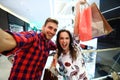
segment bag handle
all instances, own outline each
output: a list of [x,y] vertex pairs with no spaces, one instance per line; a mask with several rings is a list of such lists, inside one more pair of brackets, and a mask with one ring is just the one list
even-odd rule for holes
[[86,2],[86,0],[79,0],[80,4],[85,4]]
[[80,11],[81,12],[86,8],[90,6],[90,4],[85,0],[79,0],[76,4],[76,9],[78,13]]

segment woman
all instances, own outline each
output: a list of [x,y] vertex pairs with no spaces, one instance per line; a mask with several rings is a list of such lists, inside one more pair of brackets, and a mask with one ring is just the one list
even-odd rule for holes
[[58,51],[56,55],[55,53],[54,59],[52,65],[53,66],[57,66],[55,65],[54,65],[56,61],[57,61],[59,65],[59,69],[58,71],[61,76],[62,74],[63,79],[59,79],[62,80],[88,80],[87,76],[86,75],[85,67],[85,63],[82,57],[82,55],[79,49],[75,48],[75,47],[73,43],[73,39],[71,33],[67,30],[60,30],[57,35],[57,39],[56,42],[58,49]]

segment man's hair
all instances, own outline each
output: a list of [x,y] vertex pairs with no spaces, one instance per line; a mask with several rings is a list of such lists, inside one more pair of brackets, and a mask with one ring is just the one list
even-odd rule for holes
[[47,18],[44,25],[45,27],[48,22],[52,22],[58,25],[58,20],[51,18]]

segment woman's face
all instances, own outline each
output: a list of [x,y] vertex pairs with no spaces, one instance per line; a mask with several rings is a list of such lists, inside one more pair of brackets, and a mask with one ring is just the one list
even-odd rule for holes
[[62,32],[60,33],[59,42],[61,47],[63,48],[65,54],[66,53],[69,51],[70,38],[68,33],[66,32]]

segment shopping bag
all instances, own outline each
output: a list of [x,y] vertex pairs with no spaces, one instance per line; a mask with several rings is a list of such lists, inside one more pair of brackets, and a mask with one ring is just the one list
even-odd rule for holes
[[53,74],[50,70],[46,68],[44,73],[43,80],[58,80],[58,77]]
[[[112,28],[104,17],[101,13],[96,4],[94,3],[92,4],[87,6],[86,8],[82,9],[82,11],[77,12],[79,11],[77,11],[75,19],[74,30],[74,35],[80,36],[79,37],[79,39],[82,41],[87,41],[93,39],[91,38],[99,37],[105,35],[106,35],[112,32],[113,30]],[[83,3],[82,5],[84,6]]]
[[98,37],[109,34],[110,33],[113,31],[112,27],[110,25],[101,13],[101,11],[100,11],[95,3],[91,4],[90,8],[91,6],[92,20],[92,38]]
[[[91,11],[91,7],[87,7],[89,6],[83,8],[83,6],[86,6],[86,3],[85,5],[81,4],[83,5],[77,4],[76,7],[76,12],[75,19],[74,23],[75,21],[74,26],[74,36],[78,36],[81,41],[87,41],[92,39],[92,29],[91,24],[92,26],[91,20],[91,16],[92,18],[91,14],[92,16]],[[80,10],[81,8],[81,12]]]
[[91,14],[92,16],[91,11],[91,7],[87,7],[89,8],[85,8],[80,14],[80,16],[79,20],[80,18],[79,23],[79,29],[78,27],[79,31],[79,37],[81,41],[85,41],[93,39],[92,38],[92,29],[91,25],[92,25],[91,21],[92,17]]

